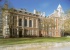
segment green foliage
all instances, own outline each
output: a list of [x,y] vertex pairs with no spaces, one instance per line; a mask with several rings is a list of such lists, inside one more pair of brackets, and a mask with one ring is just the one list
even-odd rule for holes
[[69,9],[66,13],[66,20],[64,22],[64,31],[65,33],[69,33],[70,35],[70,11]]
[[70,33],[70,18],[69,18],[65,20],[64,25],[64,29],[66,33]]
[[45,29],[43,30],[48,30],[50,28],[55,27],[55,22],[53,18],[43,18],[41,21],[41,28]]

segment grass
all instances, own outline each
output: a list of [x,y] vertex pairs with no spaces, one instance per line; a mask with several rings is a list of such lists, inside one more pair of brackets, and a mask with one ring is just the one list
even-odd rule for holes
[[9,45],[22,44],[32,43],[36,43],[49,42],[68,42],[66,41],[70,42],[70,38],[66,37],[54,38],[50,38],[40,37],[37,37],[33,38],[10,38],[8,39],[0,38],[0,45]]

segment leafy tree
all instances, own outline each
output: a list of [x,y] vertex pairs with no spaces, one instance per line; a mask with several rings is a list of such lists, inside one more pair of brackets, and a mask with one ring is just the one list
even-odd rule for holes
[[41,20],[40,24],[41,22],[40,27],[40,29],[46,31],[48,35],[49,33],[49,28],[51,28],[51,29],[55,27],[55,23],[54,18],[50,18],[46,17],[48,18],[41,18],[40,22]]
[[67,34],[70,35],[70,11],[69,9],[66,13],[66,19],[64,21],[64,32],[66,36]]

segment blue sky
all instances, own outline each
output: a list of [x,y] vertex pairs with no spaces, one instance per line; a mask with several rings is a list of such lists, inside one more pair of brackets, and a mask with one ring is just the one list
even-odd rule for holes
[[62,6],[64,11],[68,10],[69,8],[70,10],[70,0],[9,0],[10,4],[15,8],[19,8],[17,9],[22,8],[26,8],[28,11],[33,12],[34,8],[35,9],[39,11],[46,12],[46,16],[47,15],[51,14],[54,10],[56,10],[59,4],[61,4],[61,6]]

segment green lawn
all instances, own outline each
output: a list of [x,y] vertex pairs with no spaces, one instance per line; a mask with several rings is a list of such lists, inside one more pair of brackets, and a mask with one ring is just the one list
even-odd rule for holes
[[42,37],[38,37],[36,38],[10,38],[8,39],[0,38],[0,45],[8,45],[21,44],[31,43],[35,43],[48,42],[67,42],[68,41],[69,43],[70,39],[70,38],[66,37],[54,38],[46,38]]

